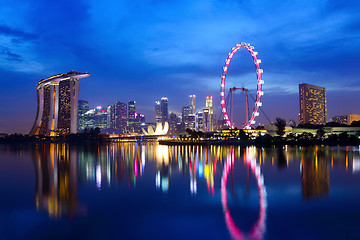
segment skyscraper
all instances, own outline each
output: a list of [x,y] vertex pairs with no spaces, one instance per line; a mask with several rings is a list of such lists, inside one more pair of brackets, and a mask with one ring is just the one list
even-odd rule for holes
[[135,119],[134,128],[134,132],[142,133],[142,127],[144,126],[145,122],[145,116],[143,114],[139,113],[135,113]]
[[78,95],[80,82],[79,81],[80,78],[84,78],[89,76],[92,74],[71,71],[67,73],[55,75],[49,78],[41,80],[36,86],[37,90],[38,102],[37,115],[33,126],[30,132],[31,135],[62,135],[72,133],[76,133],[77,127],[78,101]]
[[172,133],[173,134],[178,132],[177,126],[178,128],[177,122],[178,124],[178,118],[176,114],[172,112],[170,112],[169,119],[170,133]]
[[161,103],[158,99],[156,102],[155,100],[155,119],[156,123],[158,123],[162,122],[162,114],[161,107]]
[[77,130],[84,130],[86,128],[87,116],[85,113],[90,110],[89,109],[88,101],[80,100],[78,102],[78,117]]
[[115,127],[113,128],[120,130],[123,134],[126,130],[127,124],[127,114],[126,105],[127,104],[116,101],[115,106]]
[[214,131],[214,125],[215,119],[213,109],[213,97],[211,96],[207,96],[206,99],[206,107],[208,110],[208,115],[206,120],[207,130],[205,131]]
[[194,95],[190,95],[189,98],[189,107],[190,107],[192,111],[192,112],[190,113],[195,114],[196,104],[196,96]]
[[136,102],[134,101],[129,101],[128,104],[128,112],[127,123],[128,131],[133,132],[134,132],[135,117],[136,107],[135,108]]
[[209,119],[209,108],[203,108],[203,131],[209,131],[210,120]]
[[161,100],[161,113],[162,121],[161,121],[163,125],[168,121],[168,98],[164,97],[162,97]]
[[182,132],[186,132],[184,131],[188,128],[193,130],[194,128],[195,130],[195,114],[192,114],[192,109],[189,107],[183,107],[182,110]]
[[198,111],[195,116],[195,130],[198,131],[204,131],[203,124],[203,117],[204,115],[202,111]]
[[96,128],[105,129],[111,127],[109,126],[108,115],[108,108],[102,108],[101,106],[97,106],[99,107],[96,107],[93,117],[94,117],[95,127]]
[[326,93],[326,89],[323,87],[316,86],[304,83],[299,85],[299,101],[300,105],[299,118],[299,124],[303,124],[307,123],[314,124],[322,124],[322,125],[326,124],[327,118],[327,110]]

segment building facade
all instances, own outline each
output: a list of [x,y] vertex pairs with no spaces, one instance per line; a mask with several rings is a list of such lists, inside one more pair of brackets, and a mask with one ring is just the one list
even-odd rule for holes
[[162,122],[162,116],[161,107],[161,103],[158,99],[156,102],[155,100],[155,122],[158,123]]
[[189,98],[189,106],[191,109],[191,113],[194,114],[195,114],[196,104],[196,96],[194,95],[190,95]]
[[168,98],[164,97],[162,97],[161,100],[161,121],[163,125],[168,121]]
[[38,102],[37,111],[35,122],[30,132],[30,135],[45,135],[49,136],[62,135],[73,133],[76,133],[78,122],[77,123],[78,109],[78,96],[80,83],[79,79],[90,76],[92,74],[71,71],[67,73],[55,75],[49,78],[42,80],[36,85]]
[[206,123],[206,131],[214,131],[215,127],[214,129],[215,117],[213,109],[213,97],[211,96],[207,96],[206,99],[206,109],[208,110],[203,110],[205,115],[205,111],[207,115],[205,120],[204,118],[204,126]]
[[87,117],[86,112],[90,111],[89,110],[89,106],[88,101],[80,100],[78,102],[78,117],[77,130],[80,131],[84,130],[86,127],[87,121]]
[[324,125],[327,121],[327,109],[326,92],[326,88],[304,83],[299,85],[299,102],[300,106],[299,117],[299,124],[304,124],[308,123],[313,124],[319,124]]
[[127,130],[131,132],[134,132],[135,124],[135,120],[136,106],[136,102],[134,101],[130,101],[128,102],[128,106],[127,123]]
[[349,125],[353,124],[351,123],[355,121],[360,121],[360,115],[358,114],[347,114],[347,124]]

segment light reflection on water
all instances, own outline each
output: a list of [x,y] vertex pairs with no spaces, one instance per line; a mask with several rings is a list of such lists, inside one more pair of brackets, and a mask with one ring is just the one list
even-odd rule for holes
[[[331,189],[330,178],[335,175],[335,182],[341,182],[350,175],[358,173],[360,166],[359,147],[294,147],[266,148],[227,146],[164,146],[149,142],[150,143],[114,143],[99,145],[40,144],[24,147],[1,146],[0,155],[7,156],[12,152],[22,159],[24,152],[30,152],[35,170],[35,205],[38,212],[47,212],[50,219],[75,218],[87,218],[94,210],[89,204],[89,199],[79,196],[79,187],[92,186],[100,193],[109,189],[116,189],[123,194],[150,189],[151,194],[163,194],[169,198],[169,202],[176,201],[180,204],[184,201],[182,208],[186,209],[189,204],[197,198],[220,204],[223,210],[223,221],[229,234],[223,238],[244,239],[275,239],[273,229],[267,227],[268,210],[287,197],[293,200],[293,196],[287,194],[297,194],[296,187],[293,193],[284,191],[280,193],[276,192],[279,186],[287,190],[289,185],[299,186],[300,197],[305,201],[301,206],[306,209],[307,203],[311,204],[318,199],[330,198]],[[171,192],[183,192],[183,187],[187,188],[190,199],[185,196],[172,197]],[[249,208],[250,213],[249,221],[237,212]],[[238,191],[245,191],[244,200],[238,199]],[[288,174],[289,182],[283,179],[283,174]],[[128,190],[124,192],[122,186],[127,186]],[[152,201],[150,197],[147,201]]]

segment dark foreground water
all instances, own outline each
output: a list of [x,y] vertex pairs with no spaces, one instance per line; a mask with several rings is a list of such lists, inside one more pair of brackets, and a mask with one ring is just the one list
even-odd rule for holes
[[302,147],[267,148],[218,146],[204,147],[194,146],[167,147],[152,143],[114,143],[105,145],[40,144],[34,145],[0,145],[0,239],[277,239],[360,239],[360,164],[359,147]]

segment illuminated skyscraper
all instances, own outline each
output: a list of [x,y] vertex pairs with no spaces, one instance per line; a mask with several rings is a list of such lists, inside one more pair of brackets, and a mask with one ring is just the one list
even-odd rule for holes
[[158,99],[156,102],[155,100],[155,119],[156,123],[158,123],[162,122],[162,116],[161,107],[161,103]]
[[115,129],[117,129],[121,131],[122,133],[126,131],[127,123],[127,114],[126,105],[127,104],[116,101],[115,106]]
[[189,98],[189,107],[190,107],[192,111],[192,112],[190,113],[195,114],[196,104],[196,96],[194,95],[190,95]]
[[194,128],[195,130],[195,114],[192,114],[192,109],[189,107],[183,107],[182,110],[182,132],[186,132],[184,131],[188,128],[193,130]]
[[307,123],[314,124],[326,124],[327,118],[327,109],[326,94],[326,90],[324,87],[320,87],[304,83],[299,85],[299,101],[300,105],[299,118],[299,124],[303,124]]
[[111,127],[109,126],[108,115],[108,108],[103,108],[100,106],[99,106],[95,109],[94,116],[93,114],[95,124],[95,128],[105,129]]
[[170,112],[169,119],[170,133],[172,133],[173,134],[178,132],[178,118],[176,114],[172,112]]
[[215,119],[213,109],[213,97],[211,96],[207,96],[206,99],[206,107],[208,110],[208,115],[206,121],[206,131],[214,131],[214,125]]
[[209,113],[209,108],[203,108],[203,131],[209,131],[210,124]]
[[85,113],[90,110],[89,109],[88,101],[80,100],[78,102],[78,123],[77,130],[84,130],[86,128],[87,116]]
[[46,79],[40,80],[36,87],[37,89],[38,103],[37,114],[35,122],[30,132],[31,135],[62,135],[72,133],[76,133],[77,127],[78,103],[79,84],[80,85],[79,79],[90,76],[90,73],[81,73],[72,71],[65,74],[58,74]]
[[198,111],[195,116],[195,130],[198,131],[204,131],[203,124],[203,117],[204,115],[202,111]]
[[161,123],[164,125],[168,120],[168,100],[166,97],[162,97],[161,100],[159,100],[155,101],[155,117],[156,123]]
[[127,121],[128,131],[133,132],[134,132],[135,122],[136,102],[134,101],[129,101],[128,104],[128,114]]
[[162,97],[161,100],[161,110],[162,124],[164,125],[168,120],[168,98],[164,97]]
[[135,113],[135,117],[134,132],[142,133],[142,127],[144,127],[145,121],[145,116],[143,114],[139,113]]

